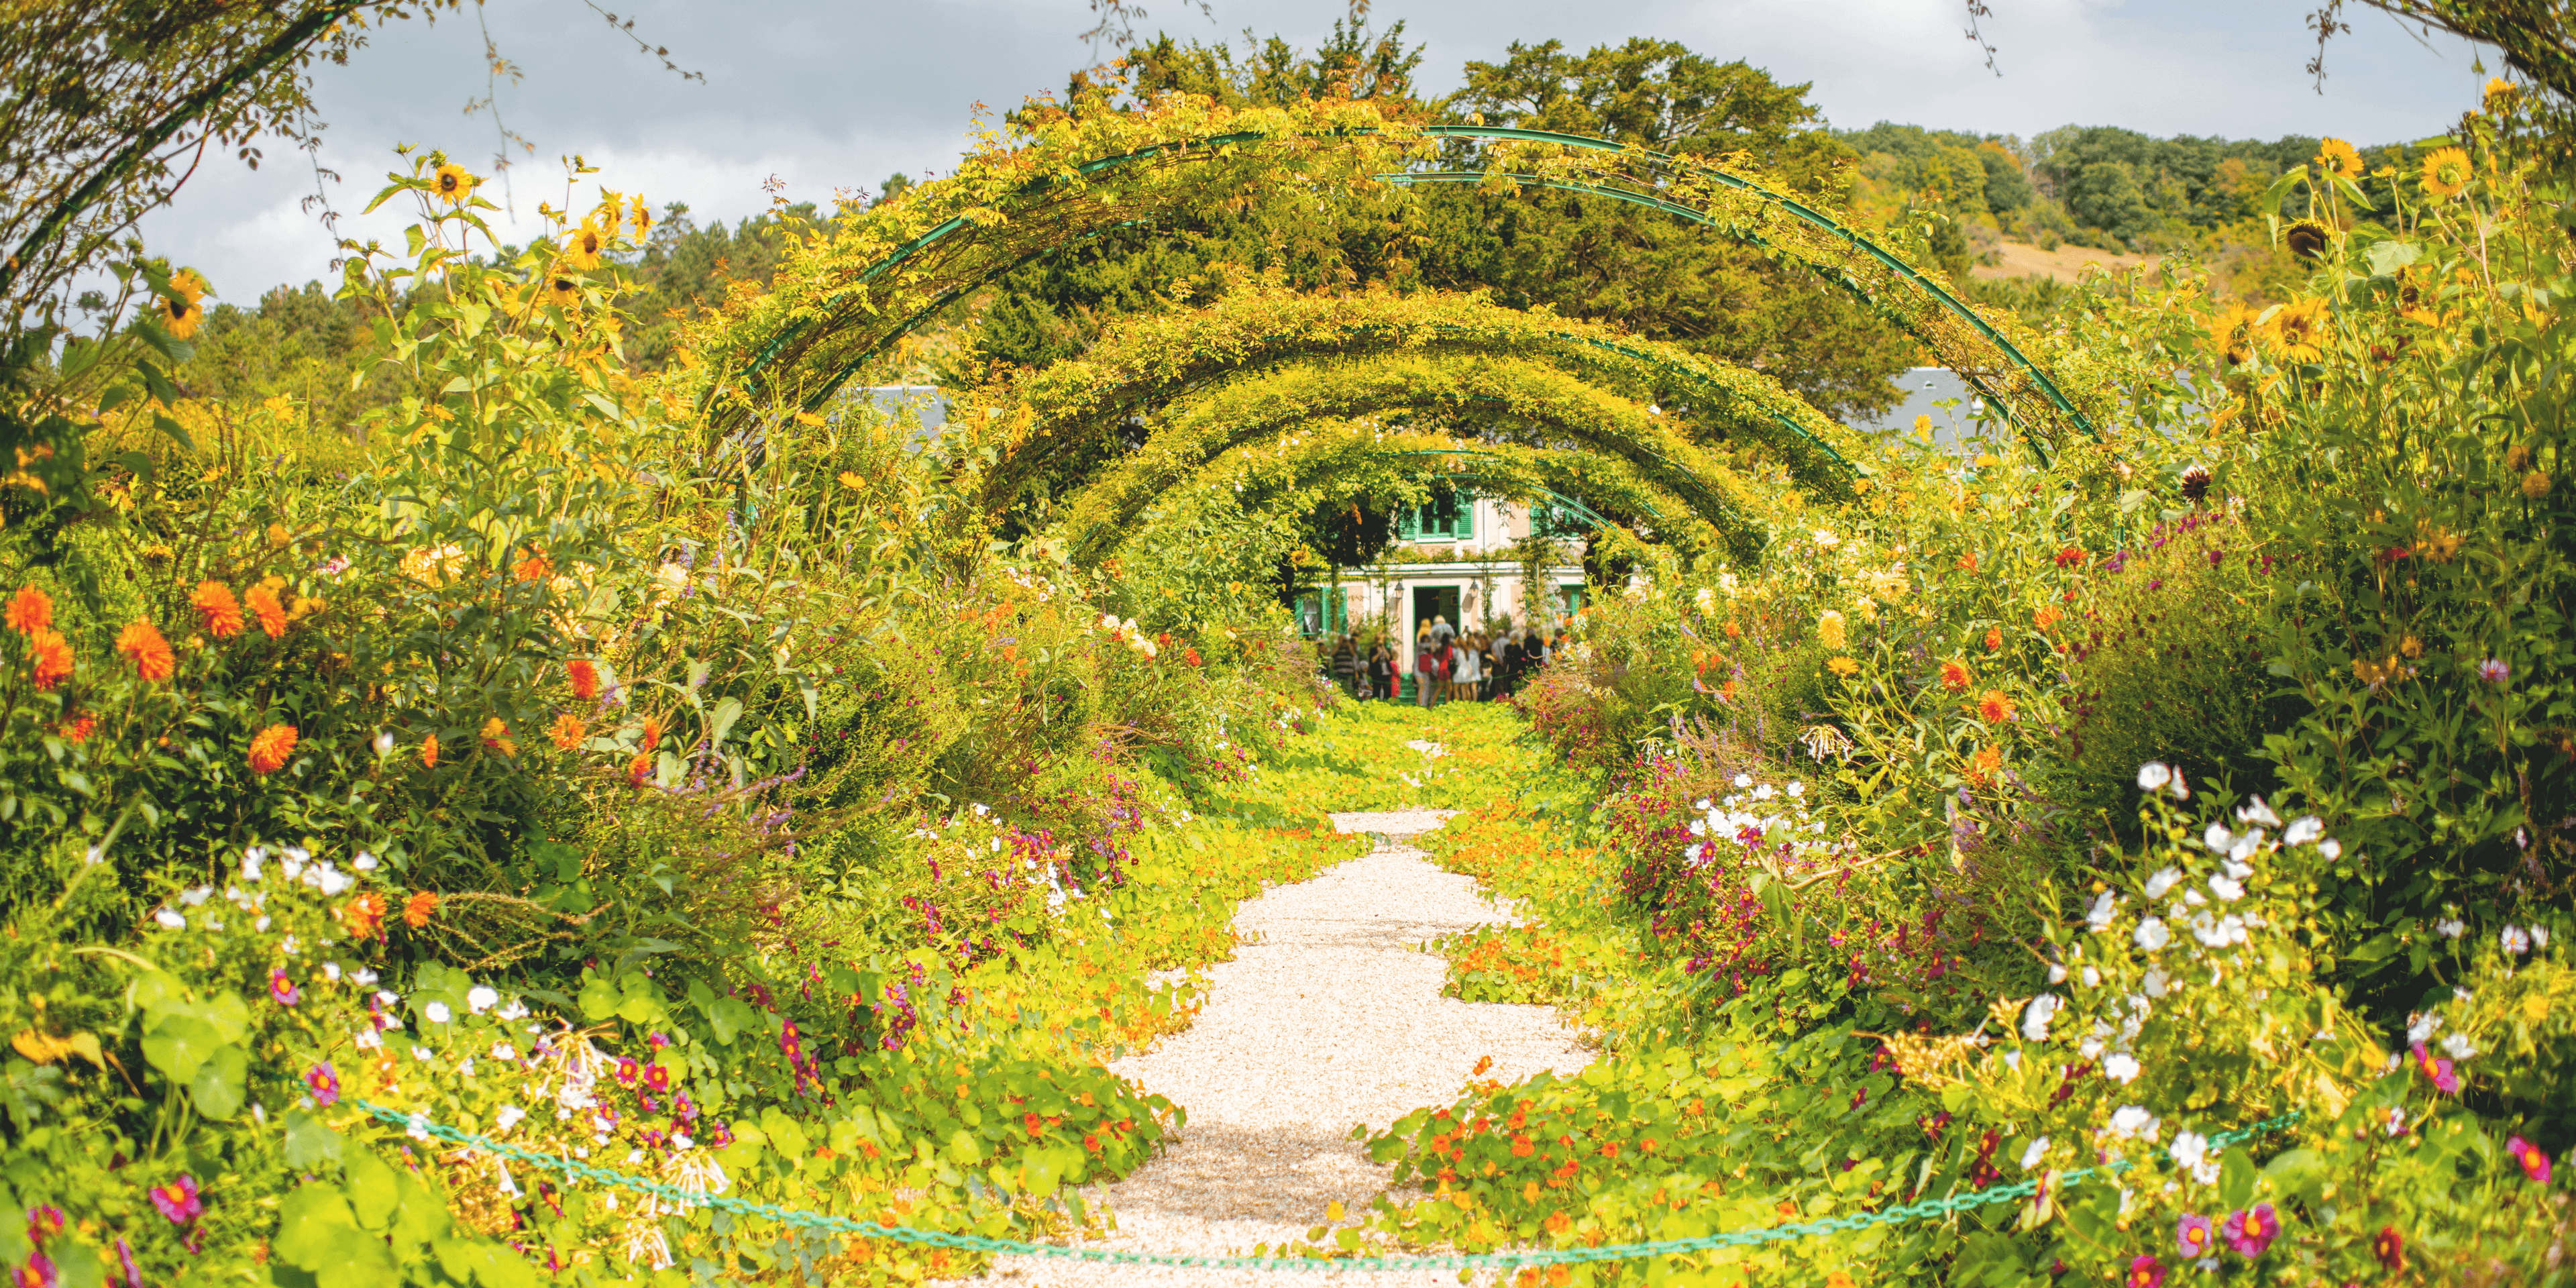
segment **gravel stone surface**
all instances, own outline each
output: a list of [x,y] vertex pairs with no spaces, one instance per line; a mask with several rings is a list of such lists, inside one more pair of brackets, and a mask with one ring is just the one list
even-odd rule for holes
[[[1223,1255],[1303,1237],[1338,1199],[1356,1216],[1390,1183],[1391,1169],[1370,1163],[1350,1133],[1358,1123],[1380,1129],[1407,1112],[1453,1099],[1483,1057],[1494,1061],[1488,1076],[1510,1082],[1548,1069],[1571,1074],[1590,1061],[1550,1007],[1467,1003],[1440,996],[1445,963],[1417,946],[1434,936],[1510,919],[1510,910],[1481,899],[1471,878],[1442,872],[1400,839],[1438,828],[1453,811],[1334,814],[1339,830],[1384,837],[1374,852],[1242,904],[1234,924],[1247,940],[1233,961],[1209,969],[1209,1000],[1190,1029],[1110,1067],[1186,1107],[1189,1120],[1167,1152],[1121,1182],[1094,1191],[1116,1214],[1118,1232],[1096,1247]],[[1008,1284],[1072,1288],[1140,1284],[1208,1286],[1365,1283],[1386,1288],[1451,1288],[1456,1272],[1318,1274],[1101,1265],[1027,1256],[998,1258],[991,1278]]]

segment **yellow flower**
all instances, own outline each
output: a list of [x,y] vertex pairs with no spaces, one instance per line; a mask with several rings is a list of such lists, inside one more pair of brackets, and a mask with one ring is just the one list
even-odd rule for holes
[[2297,256],[2308,259],[2321,259],[2331,245],[2332,234],[2326,225],[2315,219],[2304,218],[2294,222],[2283,231],[2282,238],[2284,244]]
[[442,165],[436,171],[431,182],[435,193],[452,204],[462,206],[480,180],[461,167],[451,163]]
[[633,199],[630,223],[636,239],[641,242],[648,234],[652,224],[652,217],[644,198],[639,195]]
[[2438,149],[2425,158],[2422,167],[2422,184],[2426,192],[2437,198],[2448,199],[2456,196],[2465,190],[2473,176],[2470,159],[2463,149],[2455,146]]
[[2259,332],[2257,312],[2240,302],[2213,318],[2208,327],[2213,348],[2230,365],[2242,364],[2254,357],[2255,338]]
[[1846,645],[1846,622],[1843,613],[1829,610],[1820,615],[1818,622],[1818,637],[1828,650],[1840,651]]
[[845,488],[852,491],[859,491],[864,488],[865,480],[859,475],[854,472],[845,471],[838,474],[838,482]]
[[497,717],[488,718],[481,731],[481,742],[486,749],[500,752],[503,756],[516,756],[516,741],[509,737],[506,723]]
[[200,300],[208,292],[203,278],[192,269],[184,269],[170,278],[168,294],[154,296],[151,308],[154,321],[175,339],[185,340],[191,338],[204,319]]
[[2508,470],[2518,472],[2524,469],[2532,459],[2531,449],[2526,445],[2515,444],[2507,448],[2504,459]]
[[2311,299],[2279,307],[2274,313],[2266,329],[2274,346],[2286,360],[2294,362],[2317,362],[2323,358],[2325,300]]
[[568,310],[577,307],[582,299],[578,281],[567,274],[549,274],[545,280],[547,303]]
[[1861,666],[1853,659],[1846,656],[1837,656],[1827,662],[1828,669],[1841,676],[1848,677],[1857,673]]
[[2366,167],[2357,149],[2349,141],[2329,138],[2324,140],[2314,162],[2330,176],[2350,180],[2357,180],[2364,176]]
[[2515,85],[2499,77],[2490,79],[2483,90],[2481,111],[2491,114],[2497,113],[2507,106],[2518,89]]
[[564,262],[576,269],[594,269],[600,264],[602,252],[606,249],[607,237],[594,216],[585,218],[568,241],[563,254]]

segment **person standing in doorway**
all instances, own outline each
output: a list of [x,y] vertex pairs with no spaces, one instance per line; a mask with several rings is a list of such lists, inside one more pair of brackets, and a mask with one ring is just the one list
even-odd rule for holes
[[1435,615],[1430,629],[1433,643],[1445,646],[1455,639],[1458,633],[1456,628],[1446,622],[1445,615]]
[[1426,633],[1425,639],[1418,647],[1414,674],[1415,690],[1418,703],[1426,709],[1437,705],[1440,686],[1445,682],[1446,673],[1442,657],[1442,647],[1430,639]]

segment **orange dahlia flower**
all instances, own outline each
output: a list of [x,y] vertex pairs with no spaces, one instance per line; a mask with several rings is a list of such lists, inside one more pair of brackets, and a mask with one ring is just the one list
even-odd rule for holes
[[2013,718],[2016,711],[2014,701],[2000,691],[1988,689],[1980,697],[1977,709],[1981,719],[1989,723],[1999,723]]
[[424,737],[421,755],[421,762],[424,768],[436,768],[439,756],[439,740],[434,733]]
[[191,602],[201,613],[205,630],[217,639],[228,638],[241,632],[244,626],[242,607],[232,591],[221,582],[207,581],[202,583],[192,595]]
[[265,584],[252,587],[245,595],[243,600],[251,614],[255,617],[263,631],[271,638],[281,638],[289,621],[286,609],[273,588]]
[[291,755],[298,740],[298,732],[292,725],[276,724],[264,729],[254,736],[249,750],[248,763],[254,773],[265,776],[283,767]]
[[587,735],[583,721],[568,712],[555,717],[548,730],[549,739],[558,750],[573,751],[579,748]]
[[407,902],[403,914],[406,925],[417,930],[426,925],[433,915],[440,898],[435,892],[421,891],[412,895]]
[[74,657],[66,640],[59,633],[49,629],[39,629],[30,634],[30,648],[33,660],[33,681],[38,690],[50,690],[73,673]]
[[386,903],[382,895],[370,892],[355,897],[341,908],[340,916],[353,938],[361,940],[372,939],[381,936]]
[[588,701],[597,698],[600,689],[598,672],[595,664],[588,660],[571,660],[568,665],[572,693],[577,699]]
[[1942,663],[1940,671],[1940,681],[1945,690],[1963,693],[1973,682],[1973,673],[1962,661],[1950,660]]
[[175,656],[169,644],[149,619],[139,619],[120,630],[116,649],[131,660],[140,678],[149,682],[167,681],[175,672]]
[[9,600],[5,614],[6,627],[24,634],[33,634],[50,626],[53,605],[50,596],[31,585],[23,587]]

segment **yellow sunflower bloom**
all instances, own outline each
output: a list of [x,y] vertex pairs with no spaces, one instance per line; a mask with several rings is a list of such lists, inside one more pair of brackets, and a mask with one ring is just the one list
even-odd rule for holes
[[2438,149],[2425,158],[2422,167],[2422,186],[2427,193],[2439,199],[2449,199],[2457,196],[2466,189],[2473,175],[2470,158],[2463,149],[2455,146]]
[[2326,341],[2325,300],[2311,299],[2279,307],[2265,327],[2268,339],[2284,359],[2291,362],[2310,363],[2322,360]]
[[2317,220],[2304,218],[2290,224],[2282,233],[2283,243],[2297,256],[2311,260],[2323,258],[2332,244],[2332,234],[2326,225]]
[[2230,365],[2239,365],[2254,358],[2259,315],[2240,301],[2213,318],[2209,325],[2212,348]]
[[652,225],[652,216],[644,198],[640,196],[633,198],[630,222],[636,240],[641,241],[647,236]]
[[579,305],[581,298],[579,283],[575,278],[565,274],[550,274],[546,279],[546,302],[560,308],[571,310]]
[[2366,174],[2366,166],[2356,147],[2346,140],[2329,138],[2324,140],[2314,162],[2331,177],[2357,181]]
[[571,268],[584,270],[597,268],[607,244],[607,233],[603,231],[595,217],[584,219],[568,240],[563,257],[565,263]]
[[441,165],[434,174],[431,182],[434,192],[449,203],[460,206],[468,199],[480,180],[460,166],[451,163]]
[[2517,89],[2512,83],[2500,78],[2491,78],[2483,89],[2481,112],[2495,114],[2507,107]]

